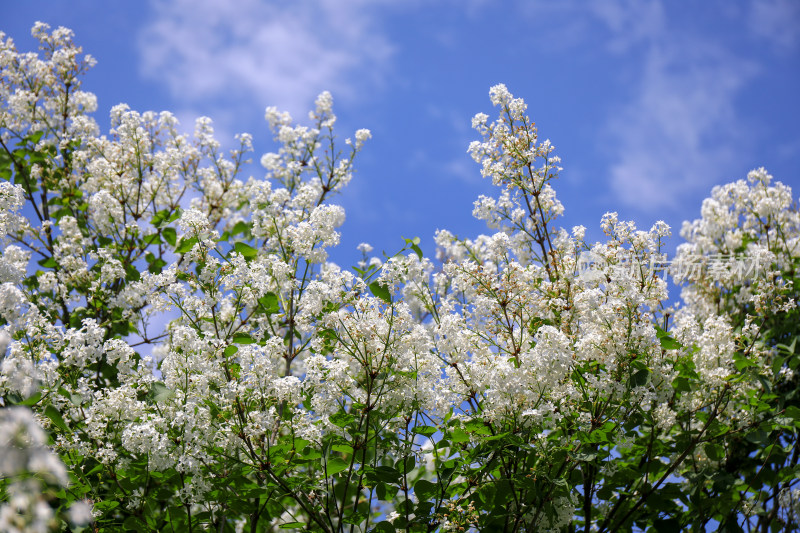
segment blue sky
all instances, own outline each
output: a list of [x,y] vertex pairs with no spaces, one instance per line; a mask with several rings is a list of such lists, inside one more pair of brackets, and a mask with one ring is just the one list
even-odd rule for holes
[[[562,226],[585,225],[592,239],[600,239],[599,219],[608,210],[645,228],[661,218],[671,225],[676,236],[683,220],[698,217],[701,202],[715,185],[746,177],[748,170],[761,165],[800,194],[800,2],[793,0],[606,0],[602,1],[380,0],[192,0],[119,2],[40,0],[36,2],[5,1],[0,29],[13,38],[21,51],[34,49],[29,27],[37,20],[74,29],[77,42],[99,61],[83,86],[98,95],[97,121],[106,132],[110,107],[123,101],[139,111],[170,109],[190,131],[197,116],[211,116],[222,142],[231,144],[234,132],[252,132],[258,154],[273,149],[262,112],[271,104],[303,120],[319,91],[332,91],[342,140],[363,126],[374,132],[362,153],[354,181],[337,200],[348,211],[341,244],[331,257],[346,266],[357,261],[356,245],[364,241],[390,253],[402,246],[401,236],[420,236],[425,253],[433,253],[433,234],[439,227],[467,237],[487,230],[470,216],[476,196],[495,192],[465,151],[476,136],[469,119],[478,111],[493,115],[487,92],[493,84],[505,83],[513,94],[524,98],[542,137],[551,139],[565,169],[555,187],[566,209]],[[263,175],[255,164],[248,174]]]

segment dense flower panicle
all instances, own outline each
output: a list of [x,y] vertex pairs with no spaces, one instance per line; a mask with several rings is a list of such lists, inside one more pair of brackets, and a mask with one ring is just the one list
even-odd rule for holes
[[[672,273],[676,281],[684,283],[681,294],[684,305],[675,312],[675,335],[686,344],[695,344],[698,348],[693,357],[697,370],[715,387],[727,387],[743,396],[753,389],[760,390],[768,383],[780,390],[795,387],[794,371],[779,354],[774,345],[783,342],[791,343],[792,330],[785,325],[796,322],[795,274],[800,253],[800,214],[789,187],[775,180],[761,167],[750,172],[746,179],[714,188],[710,197],[703,201],[700,219],[684,223],[681,234],[687,242],[680,245],[674,263],[678,266]],[[748,355],[753,365],[770,378],[757,384],[734,379],[742,367],[741,353]],[[763,419],[765,414],[729,409],[723,415],[738,422]],[[694,403],[702,402],[702,396],[698,394]]]
[[703,202],[702,218],[684,224],[681,234],[688,242],[679,246],[676,262],[682,267],[675,274],[676,279],[685,282],[681,297],[688,304],[684,312],[696,315],[699,320],[705,320],[721,313],[736,315],[742,310],[751,315],[760,314],[769,308],[790,310],[795,307],[794,299],[787,296],[794,290],[794,277],[783,273],[794,271],[800,252],[800,215],[792,198],[792,190],[778,181],[774,183],[772,177],[762,168],[749,173],[747,181],[743,180],[713,189],[712,196]]
[[9,233],[13,233],[24,226],[26,220],[17,214],[24,202],[24,193],[22,187],[3,181],[0,185],[0,245],[5,244]]
[[96,63],[90,55],[81,57],[82,49],[74,44],[72,31],[61,27],[50,32],[47,24],[37,23],[32,30],[32,34],[39,42],[41,54],[17,52],[11,39],[0,33],[0,126],[0,141],[8,147],[26,135],[38,132],[47,133],[39,143],[40,148],[48,144],[60,149],[87,133],[96,132],[96,124],[85,114],[95,112],[97,105],[94,94],[81,91],[81,76]]

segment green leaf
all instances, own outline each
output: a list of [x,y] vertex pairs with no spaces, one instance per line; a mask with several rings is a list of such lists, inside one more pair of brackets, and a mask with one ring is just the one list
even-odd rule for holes
[[162,271],[163,267],[167,265],[166,261],[162,259],[157,257],[150,252],[145,253],[145,259],[148,264],[148,271],[154,274],[158,274]]
[[671,518],[669,519],[658,519],[653,522],[653,527],[657,533],[671,533],[676,532],[682,530],[680,522],[676,519]]
[[489,435],[491,432],[482,419],[474,419],[465,423],[465,429],[471,433],[479,434],[484,435]]
[[75,393],[71,393],[64,388],[65,387],[61,387],[57,390],[59,394],[67,399],[75,406],[80,406],[83,402],[83,397],[79,394]]
[[413,471],[416,466],[415,457],[413,456],[409,456],[399,459],[395,464],[395,468],[399,470],[403,473],[408,474]]
[[175,253],[182,254],[189,252],[198,241],[197,237],[192,237],[188,239],[184,238],[180,241],[180,245],[176,248]]
[[148,399],[152,402],[157,403],[162,403],[171,397],[176,393],[168,388],[164,383],[160,382],[155,382],[151,384],[151,389],[148,395]]
[[784,414],[785,416],[793,419],[796,423],[800,421],[800,408],[795,406],[791,405],[785,408]]
[[169,214],[169,210],[163,210],[158,212],[152,217],[150,221],[153,226],[158,227],[166,219]]
[[357,525],[363,523],[367,518],[367,514],[363,512],[354,512],[351,514],[345,515],[342,520],[343,523],[348,524],[352,524]]
[[772,367],[773,375],[777,378],[781,372],[785,359],[777,354],[772,362]]
[[154,234],[145,235],[143,239],[143,242],[148,245],[156,244],[160,244],[164,241],[161,240],[161,236],[157,233],[152,233]]
[[577,461],[584,462],[590,462],[596,459],[599,453],[596,452],[579,452],[573,455],[573,459]]
[[240,344],[252,344],[256,342],[249,334],[243,332],[239,332],[234,334],[232,338],[232,342]]
[[278,296],[274,292],[269,292],[262,297],[257,300],[267,314],[274,314],[280,312],[280,304]]
[[412,430],[414,434],[418,434],[429,437],[437,432],[437,428],[430,426],[415,426]]
[[148,529],[146,525],[140,518],[133,516],[129,516],[122,524],[126,531],[134,531],[138,532],[147,530]]
[[251,228],[251,224],[243,221],[238,221],[230,231],[231,235],[244,234]]
[[329,421],[333,424],[339,427],[343,428],[350,424],[354,421],[354,417],[347,413],[339,412],[334,414],[329,417]]
[[293,522],[289,523],[284,523],[279,525],[279,529],[300,529],[305,528],[306,524],[302,522]]
[[746,368],[750,367],[757,366],[756,364],[741,353],[734,353],[733,356],[735,367],[740,371]]
[[375,526],[371,531],[375,533],[395,533],[396,529],[394,525],[390,522],[386,521],[382,521],[375,525]]
[[450,438],[453,443],[460,443],[469,441],[469,435],[460,428],[456,428],[451,432]]
[[337,457],[331,457],[327,459],[326,470],[326,476],[330,477],[350,467],[349,463]]
[[152,218],[150,222],[154,227],[158,228],[176,220],[180,217],[182,211],[178,209],[174,211],[170,211],[169,209],[163,209],[165,210],[158,211]]
[[386,484],[382,482],[375,483],[375,495],[378,500],[382,501],[386,500],[387,493],[387,489]]
[[120,505],[120,501],[110,500],[104,500],[102,501],[97,501],[92,504],[92,507],[100,512],[113,510]]
[[352,454],[354,450],[351,446],[342,444],[335,444],[331,446],[331,449],[338,452],[348,454]]
[[16,405],[29,406],[36,405],[34,404],[38,403],[42,396],[41,392],[38,391],[26,399],[16,404]]
[[766,445],[769,441],[769,435],[765,431],[761,430],[756,430],[750,432],[745,436],[746,440],[754,444],[759,445]]
[[258,254],[257,250],[249,245],[243,242],[237,242],[234,246],[234,251],[239,253],[247,260],[255,258]]
[[167,243],[174,247],[177,241],[177,236],[175,228],[171,227],[166,227],[161,230],[162,236]]
[[649,370],[645,368],[638,371],[631,376],[629,382],[629,387],[641,387],[645,385],[648,381],[649,374]]
[[687,392],[691,390],[690,381],[686,378],[681,376],[677,376],[673,382],[672,385],[676,392]]
[[140,280],[141,275],[134,265],[129,264],[125,266],[126,274],[126,280],[134,282]]
[[397,484],[399,479],[402,477],[398,469],[388,466],[379,466],[367,471],[367,478],[372,481],[378,482],[382,482],[390,484]]
[[47,159],[46,155],[40,152],[34,151],[28,151],[30,163],[44,163]]
[[236,345],[230,345],[226,347],[224,351],[224,356],[229,357],[237,353],[239,349]]
[[49,418],[53,424],[55,426],[63,431],[68,432],[69,430],[60,412],[56,408],[51,405],[47,405],[44,411],[45,416]]
[[374,280],[369,286],[370,291],[375,297],[379,298],[388,304],[392,304],[392,299],[391,294],[386,285]]
[[419,500],[422,501],[428,500],[432,498],[436,495],[437,489],[437,485],[429,481],[424,479],[419,479],[414,486],[414,490]]
[[302,454],[303,459],[310,460],[314,460],[318,459],[322,457],[322,453],[319,451],[311,447],[307,447],[303,449]]
[[682,346],[680,342],[669,336],[664,336],[659,339],[661,345],[663,349],[667,350],[671,350],[680,349]]
[[706,443],[704,446],[705,454],[713,461],[720,461],[725,458],[725,453],[723,448],[719,444],[713,443]]
[[281,440],[286,439],[291,443],[291,447],[296,450],[302,450],[306,448],[310,443],[308,440],[297,437],[287,435],[283,437],[282,436]]
[[421,249],[420,249],[418,245],[420,241],[419,237],[412,238],[404,238],[405,242],[411,249],[411,250],[415,252],[420,260],[423,258],[423,253]]
[[54,268],[58,266],[58,263],[52,257],[48,257],[39,261],[38,260],[38,264],[44,268]]

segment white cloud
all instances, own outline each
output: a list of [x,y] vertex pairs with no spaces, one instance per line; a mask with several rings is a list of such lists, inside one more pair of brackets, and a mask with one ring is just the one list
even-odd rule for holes
[[652,45],[646,56],[642,77],[633,99],[619,108],[609,123],[610,140],[616,151],[610,173],[612,193],[625,204],[647,210],[660,207],[677,208],[681,200],[706,193],[712,184],[728,176],[736,167],[738,147],[746,145],[746,130],[737,124],[734,104],[738,91],[756,72],[756,67],[706,42],[691,40],[680,42],[660,40]]
[[612,52],[623,52],[640,43],[648,40],[662,32],[664,25],[664,10],[662,4],[657,0],[620,0],[612,1],[607,0],[591,2],[583,7],[602,22],[610,34],[610,38],[607,45]]
[[[598,132],[606,136],[610,164],[606,171],[610,191],[624,204],[645,209],[679,206],[684,199],[706,194],[711,184],[738,176],[741,147],[746,145],[747,129],[737,122],[736,101],[741,89],[755,77],[756,65],[726,49],[721,34],[683,28],[675,6],[662,0],[564,0],[560,3],[518,0],[514,14],[545,21],[541,28],[543,42],[566,49],[596,43],[599,35],[605,51],[621,66],[618,76],[635,80]],[[335,97],[353,101],[380,86],[395,47],[381,29],[397,11],[425,9],[424,0],[296,0],[286,1],[152,0],[154,17],[140,37],[144,74],[165,84],[184,108],[232,96],[253,106],[276,105],[301,118],[321,90],[331,90]],[[741,26],[784,47],[798,44],[798,9],[792,0],[754,0],[748,9],[729,11],[725,17],[740,17]],[[484,0],[461,5],[455,0],[441,0],[476,16],[490,5]],[[450,165],[449,174],[463,174],[462,161]]]
[[753,0],[750,5],[750,12],[748,16],[751,31],[758,37],[768,40],[778,47],[786,50],[794,48],[800,41],[800,4],[795,0]]
[[[669,4],[661,1],[605,0],[586,4],[569,3],[569,12],[561,14],[572,19],[573,29],[599,24],[606,35],[606,50],[624,66],[621,76],[636,80],[628,92],[631,96],[614,107],[604,128],[611,162],[607,173],[614,200],[643,211],[661,208],[679,208],[682,200],[706,194],[712,185],[736,170],[740,146],[746,142],[745,128],[736,123],[735,101],[742,86],[755,76],[757,69],[753,63],[732,54],[714,40],[717,36],[696,33],[679,26],[675,12],[668,12]],[[582,36],[573,34],[574,44],[578,44]]]
[[517,0],[516,8],[521,16],[525,16],[533,21],[546,22],[536,29],[549,49],[561,51],[583,45],[591,38],[599,37],[605,39],[605,46],[607,50],[617,53],[626,51],[651,37],[662,30],[664,15],[664,10],[660,0],[562,0],[555,2],[548,0]]
[[141,68],[144,75],[166,85],[174,97],[183,103],[206,102],[224,98],[245,99],[260,106],[273,105],[299,116],[309,109],[319,91],[330,90],[336,95],[354,99],[380,79],[381,66],[392,53],[392,47],[378,30],[372,2],[368,0],[336,0],[276,2],[245,0],[226,2],[215,0],[152,0],[153,18],[140,35]]
[[[704,32],[683,23],[688,15],[678,12],[681,8],[663,0],[565,0],[557,3],[538,1],[521,4],[530,16],[548,21],[548,42],[560,43],[562,50],[588,46],[601,41],[610,59],[619,65],[618,80],[630,80],[628,89],[611,108],[606,124],[599,127],[598,132],[605,136],[609,165],[605,172],[614,201],[644,211],[661,208],[679,209],[683,201],[705,195],[713,184],[736,177],[747,139],[746,128],[736,120],[736,100],[740,91],[757,73],[757,64],[726,49],[727,37],[718,32]],[[791,24],[780,20],[779,12],[793,11],[786,0],[775,0],[763,8],[754,0],[753,11],[761,11],[755,24],[781,42],[788,42]],[[725,19],[738,18],[744,28],[749,24],[747,10],[726,10]],[[728,6],[722,1],[716,8],[723,10]]]

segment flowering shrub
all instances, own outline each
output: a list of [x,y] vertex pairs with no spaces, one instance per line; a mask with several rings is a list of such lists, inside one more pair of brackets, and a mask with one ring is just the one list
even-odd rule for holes
[[[789,190],[760,169],[743,181],[714,190],[698,221],[683,227],[684,243],[673,263],[697,267],[680,271],[683,305],[669,308],[666,277],[654,269],[670,230],[662,221],[644,232],[610,214],[601,221],[606,242],[589,244],[583,226],[567,231],[556,224],[564,209],[553,186],[561,168],[550,141],[541,141],[523,103],[500,84],[489,91],[499,116],[476,115],[472,124],[481,137],[468,150],[499,193],[476,201],[474,214],[496,232],[470,240],[440,230],[436,260],[426,257],[413,238],[392,258],[369,258],[370,246],[353,273],[327,261],[329,248],[337,245],[345,211],[330,201],[351,179],[354,159],[371,135],[363,129],[339,145],[330,94],[319,95],[308,126],[296,125],[289,115],[268,107],[265,116],[281,148],[260,158],[267,175],[245,179],[242,170],[252,150],[250,135],[237,136],[238,148],[223,154],[209,119],[198,119],[193,137],[181,134],[174,116],[113,107],[107,136],[91,117],[96,99],[81,89],[81,75],[92,65],[66,29],[35,25],[42,55],[17,53],[11,40],[0,33],[0,321],[4,342],[1,372],[0,529],[21,532],[86,526],[95,531],[551,531],[675,530],[704,527],[797,529],[800,522],[797,433],[799,422],[796,291],[800,217]],[[745,278],[720,256],[748,262]]]

